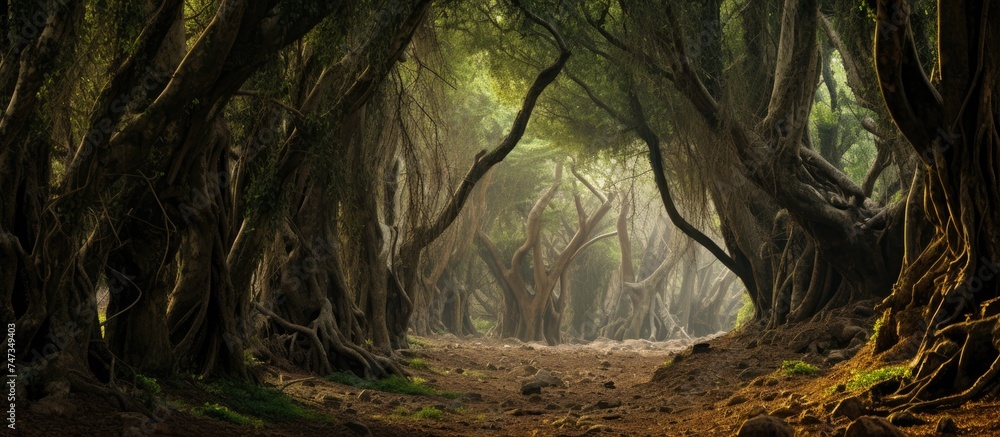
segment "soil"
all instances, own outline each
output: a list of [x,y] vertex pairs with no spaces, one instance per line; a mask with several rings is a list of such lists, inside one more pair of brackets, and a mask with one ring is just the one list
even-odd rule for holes
[[[407,370],[446,395],[421,396],[376,392],[338,384],[317,376],[267,367],[268,384],[278,387],[308,407],[332,416],[332,420],[267,423],[261,427],[237,425],[173,408],[159,412],[160,424],[135,413],[123,413],[107,400],[90,396],[70,394],[68,407],[42,413],[37,408],[18,415],[19,433],[31,436],[83,435],[87,436],[126,435],[256,436],[365,435],[364,427],[376,436],[577,436],[584,435],[637,436],[735,435],[746,420],[764,413],[777,416],[793,427],[797,436],[842,436],[852,420],[831,414],[841,400],[857,397],[872,415],[887,417],[888,413],[871,406],[867,395],[839,387],[858,370],[885,365],[871,356],[870,346],[863,346],[853,359],[833,364],[812,345],[800,354],[791,349],[807,333],[821,332],[833,322],[826,321],[764,336],[755,333],[733,334],[687,342],[601,341],[552,347],[506,339],[439,337],[417,339],[412,349],[400,352],[403,359],[423,361],[427,367]],[[915,436],[956,435],[981,436],[1000,435],[1000,400],[987,398],[949,410],[913,412],[919,425],[900,426],[903,434]],[[214,399],[193,383],[164,386],[162,396],[169,405],[201,405]],[[522,381],[542,369],[560,379],[564,386],[542,386],[539,393],[522,395]],[[818,366],[818,372],[807,375],[788,375],[780,369],[785,360],[800,360]],[[439,419],[406,415],[428,406],[444,412]],[[953,420],[958,429],[953,435],[936,432],[941,420]]]

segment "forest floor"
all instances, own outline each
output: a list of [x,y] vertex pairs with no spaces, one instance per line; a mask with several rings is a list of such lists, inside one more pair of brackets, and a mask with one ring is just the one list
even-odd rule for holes
[[[33,408],[17,417],[23,435],[273,435],[298,437],[316,435],[437,436],[558,436],[735,435],[747,419],[766,413],[782,419],[795,429],[795,435],[842,436],[856,415],[888,415],[869,409],[867,399],[849,387],[878,365],[865,345],[854,359],[832,364],[818,352],[797,353],[789,349],[805,332],[826,329],[828,325],[814,324],[783,336],[728,335],[706,340],[708,345],[691,348],[692,342],[601,341],[553,346],[500,339],[443,337],[415,338],[413,348],[403,353],[406,368],[420,384],[403,386],[423,390],[423,395],[401,394],[351,386],[307,374],[267,367],[268,383],[286,393],[312,415],[287,421],[281,417],[242,426],[212,417],[195,407],[209,402],[238,407],[240,399],[227,398],[197,381],[163,383],[156,402],[169,406],[158,414],[161,424],[134,413],[122,413],[106,400],[71,394],[71,404]],[[944,411],[925,411],[895,418],[905,436],[951,435],[1000,436],[1000,400],[981,400]],[[534,377],[557,385],[540,387],[540,393],[522,394],[522,384]],[[792,359],[815,365],[815,369],[804,364],[781,366]]]

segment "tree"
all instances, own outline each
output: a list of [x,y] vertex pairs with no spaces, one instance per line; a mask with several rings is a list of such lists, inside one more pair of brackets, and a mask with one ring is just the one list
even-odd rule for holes
[[907,357],[914,351],[914,379],[885,401],[895,409],[955,406],[996,387],[1000,370],[1000,314],[998,310],[997,251],[1000,241],[997,223],[997,148],[1000,144],[1000,104],[995,97],[1000,81],[1000,10],[987,1],[940,2],[937,19],[940,50],[933,79],[924,73],[914,36],[910,1],[878,1],[875,35],[875,64],[882,96],[895,123],[923,163],[912,196],[923,198],[908,205],[907,216],[906,255],[901,273],[890,296],[879,307],[886,310],[886,323],[878,338],[877,350],[890,352],[889,357]]

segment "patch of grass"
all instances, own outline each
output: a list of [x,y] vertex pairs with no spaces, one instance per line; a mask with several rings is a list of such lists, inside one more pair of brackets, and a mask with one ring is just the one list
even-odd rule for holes
[[[441,392],[433,388],[422,378],[418,378],[409,379],[393,375],[381,380],[369,380],[358,377],[352,373],[348,372],[340,372],[328,376],[327,379],[331,381],[364,389],[368,389],[385,392],[412,395],[428,396],[439,395],[447,397],[453,392]],[[455,398],[460,395],[454,394]]]
[[430,344],[424,341],[412,336],[407,336],[407,341],[412,345],[418,346],[424,348],[428,347],[431,345]]
[[738,311],[733,330],[737,329],[753,319],[754,315],[754,307],[753,302],[749,294],[744,292],[741,296],[742,305]]
[[244,350],[244,365],[248,367],[255,367],[260,365],[263,363],[258,359],[256,358],[250,350]]
[[477,331],[484,334],[489,332],[495,325],[496,322],[480,318],[476,318],[472,320],[474,326]]
[[787,375],[811,375],[818,372],[819,368],[815,366],[799,360],[786,360],[782,362],[781,371]]
[[205,403],[205,405],[194,410],[195,413],[214,418],[241,425],[248,425],[256,427],[260,427],[264,424],[262,420],[235,412],[225,406],[213,403]]
[[218,396],[231,408],[235,411],[242,414],[257,417],[269,422],[288,422],[302,420],[318,420],[323,421],[330,420],[330,417],[304,407],[285,394],[272,388],[248,383],[233,381],[221,381],[209,385],[207,391]]
[[152,405],[155,403],[157,397],[159,397],[161,393],[161,387],[156,379],[139,374],[137,374],[135,382],[136,386],[141,392],[141,399],[147,406]]
[[429,419],[439,420],[443,417],[443,412],[435,407],[425,407],[415,412],[411,412],[410,410],[404,407],[397,407],[390,416],[400,418]]
[[911,370],[908,366],[902,365],[900,366],[888,366],[869,371],[861,372],[854,372],[851,377],[846,383],[846,388],[851,391],[859,391],[864,390],[882,382],[895,379],[906,380],[911,379]]
[[403,360],[402,363],[407,366],[414,369],[421,370],[430,370],[428,365],[423,359],[419,358],[413,358],[409,360]]
[[878,336],[880,331],[883,327],[888,313],[887,309],[875,322],[872,328],[872,333],[869,339],[869,343],[874,344]]
[[415,413],[411,416],[418,419],[427,419],[440,420],[443,416],[443,412],[437,408],[431,407],[425,407]]
[[445,398],[450,399],[456,399],[462,396],[462,393],[460,393],[452,391],[437,391],[437,394]]

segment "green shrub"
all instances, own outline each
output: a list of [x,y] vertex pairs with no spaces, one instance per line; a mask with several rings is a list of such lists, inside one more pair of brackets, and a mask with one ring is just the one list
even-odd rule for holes
[[910,368],[904,365],[902,366],[889,366],[869,371],[861,372],[854,372],[846,384],[847,390],[856,391],[864,390],[882,382],[895,379],[903,380],[907,380],[912,377]]
[[430,370],[428,365],[423,359],[419,358],[412,358],[414,359],[406,360],[402,361],[403,364],[411,368],[419,370]]
[[874,343],[878,336],[881,329],[883,328],[888,312],[886,311],[876,320],[872,328],[872,333],[869,339],[869,343]]
[[753,319],[755,313],[753,302],[749,294],[745,292],[741,294],[742,305],[738,311],[736,320],[733,330],[737,329]]
[[240,413],[257,417],[269,422],[287,422],[301,420],[328,420],[326,416],[302,406],[285,394],[272,388],[248,383],[233,381],[221,381],[208,385],[208,391],[220,397],[230,408]]
[[433,407],[425,407],[420,410],[414,413],[412,417],[419,419],[431,419],[438,420],[443,417],[443,412]]
[[246,416],[231,410],[224,406],[212,403],[207,403],[202,407],[195,409],[195,412],[202,415],[241,425],[250,425],[256,427],[262,426],[263,422],[259,419]]
[[473,321],[474,326],[477,331],[484,334],[489,332],[495,326],[495,322],[488,320],[480,318],[474,318]]
[[818,372],[819,368],[815,366],[799,360],[787,360],[782,362],[781,371],[787,375],[811,375]]

